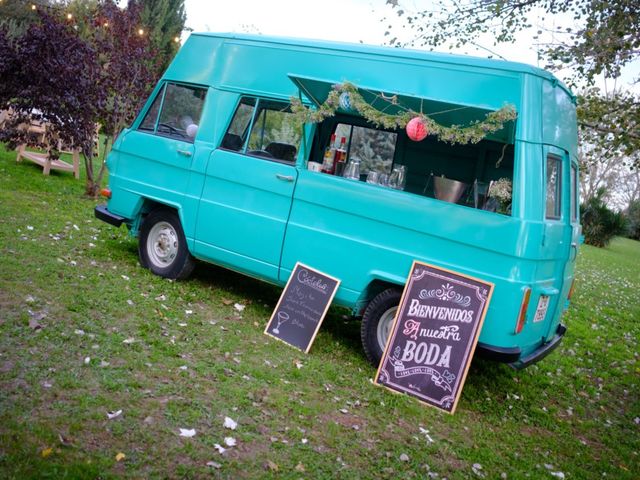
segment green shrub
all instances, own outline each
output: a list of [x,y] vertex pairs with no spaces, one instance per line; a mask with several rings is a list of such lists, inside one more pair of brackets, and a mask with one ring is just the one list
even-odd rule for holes
[[603,199],[605,193],[605,189],[600,189],[595,196],[591,198],[581,206],[581,222],[585,239],[585,243],[598,247],[605,247],[612,240],[614,236],[624,234],[626,227],[626,220],[622,213],[612,211],[606,205]]

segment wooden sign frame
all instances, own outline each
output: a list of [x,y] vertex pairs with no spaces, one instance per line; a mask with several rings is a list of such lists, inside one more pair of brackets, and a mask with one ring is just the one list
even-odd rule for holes
[[[340,280],[302,263],[298,261],[294,267],[275,308],[264,330],[265,334],[305,353],[308,353],[313,343],[341,282]],[[308,342],[305,348],[289,342],[278,336],[278,328],[288,320],[280,321],[277,319],[279,312],[282,312],[281,308],[283,303],[287,298],[293,282],[297,280],[300,273],[303,269],[320,277],[335,283],[328,294],[328,296],[323,303],[322,312],[319,316],[318,320],[311,337]],[[277,328],[272,328],[275,320]],[[319,290],[315,287],[309,287],[314,289]]]
[[[376,375],[374,383],[396,393],[400,392],[405,393],[428,405],[445,411],[450,414],[454,414],[460,397],[494,289],[494,284],[481,279],[426,263],[414,260],[410,270],[396,315]],[[454,352],[454,359],[463,358],[455,368],[438,369],[441,363],[449,366],[448,358],[443,360],[444,354],[436,366],[416,366],[405,368],[403,361],[413,360],[412,351],[407,355],[409,341],[405,341],[405,349],[400,359],[398,353],[402,351],[398,339],[417,339],[418,333],[426,335],[432,331],[429,327],[436,327],[445,332],[456,332],[462,340],[462,334],[471,333],[454,351],[452,346],[446,346],[446,352]],[[456,302],[460,305],[471,305],[471,295],[460,295],[455,288],[466,289],[465,293],[475,292],[476,296],[473,300],[479,308],[474,313],[454,307],[451,321],[456,314],[465,320],[457,319],[458,324],[447,325],[434,318],[418,314],[418,308],[429,307],[418,302],[414,298],[417,291],[419,299],[434,302]],[[442,288],[429,290],[420,289],[415,284],[427,276],[438,279],[438,283],[442,281]],[[419,386],[410,383],[406,386],[392,380],[391,370],[395,378],[422,375],[419,379],[428,381]],[[431,384],[441,389],[452,393],[437,399],[422,392],[423,387],[427,392]],[[466,331],[460,328],[461,322],[474,324]],[[420,320],[411,319],[406,313],[415,311],[414,318],[424,317]],[[407,300],[412,300],[413,310],[407,307]],[[432,341],[432,344],[438,344],[438,352],[442,343]],[[398,333],[404,324],[403,334]],[[390,356],[393,348],[394,356]]]

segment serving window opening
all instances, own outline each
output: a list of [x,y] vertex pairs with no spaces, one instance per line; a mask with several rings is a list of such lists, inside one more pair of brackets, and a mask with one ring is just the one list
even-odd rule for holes
[[[514,165],[514,144],[486,139],[474,144],[454,145],[439,140],[433,136],[428,136],[422,141],[412,141],[404,129],[385,129],[376,127],[361,117],[339,113],[318,124],[309,163],[309,169],[368,183],[373,187],[391,188],[411,194],[505,215],[511,215],[512,188]],[[508,128],[516,128],[513,124]]]

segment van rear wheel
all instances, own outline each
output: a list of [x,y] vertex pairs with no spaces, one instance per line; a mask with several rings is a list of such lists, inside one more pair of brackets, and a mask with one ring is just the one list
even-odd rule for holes
[[164,208],[154,210],[147,215],[140,229],[139,254],[141,265],[148,268],[155,274],[165,278],[176,279],[183,279],[188,277],[193,270],[195,262],[188,250],[186,240],[177,214],[173,211]]
[[401,297],[401,291],[396,288],[390,288],[382,292],[372,299],[367,306],[364,313],[361,326],[361,338],[364,351],[368,360],[376,367],[379,365],[386,343],[392,327],[395,316]]

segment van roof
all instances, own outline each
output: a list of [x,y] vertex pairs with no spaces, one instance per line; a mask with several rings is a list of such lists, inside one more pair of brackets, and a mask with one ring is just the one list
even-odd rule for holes
[[199,32],[191,35],[243,41],[249,43],[256,42],[284,46],[292,46],[310,48],[317,48],[342,52],[353,52],[381,56],[385,56],[402,59],[426,61],[432,63],[440,63],[453,65],[468,66],[513,72],[531,74],[545,79],[562,86],[572,98],[572,92],[559,79],[549,72],[537,67],[523,63],[497,59],[489,59],[480,57],[402,48],[398,48],[322,40],[307,39],[236,33]]

